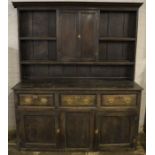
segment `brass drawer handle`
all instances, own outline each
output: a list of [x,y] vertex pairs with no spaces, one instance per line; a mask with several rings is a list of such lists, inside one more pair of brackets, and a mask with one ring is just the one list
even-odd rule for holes
[[132,101],[133,100],[129,97],[125,97],[124,99],[127,104],[131,103]]
[[30,104],[32,103],[32,98],[31,97],[27,97],[24,99],[25,103]]
[[109,99],[108,97],[108,101],[111,105],[114,101],[114,98],[110,97]]
[[58,135],[60,133],[60,129],[57,129],[56,132]]
[[48,101],[48,99],[44,97],[40,99],[41,103],[46,104]]
[[96,129],[95,132],[96,136],[99,132],[98,129]]

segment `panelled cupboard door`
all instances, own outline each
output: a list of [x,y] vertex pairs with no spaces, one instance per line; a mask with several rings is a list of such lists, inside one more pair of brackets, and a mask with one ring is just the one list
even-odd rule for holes
[[91,112],[87,111],[66,111],[61,113],[61,120],[62,128],[65,139],[65,148],[71,150],[87,150],[92,149],[93,145],[93,131],[94,127],[93,120],[93,115]]
[[76,59],[80,57],[80,53],[76,51],[79,51],[78,38],[77,39],[78,31],[78,12],[73,10],[64,10],[59,12],[59,20],[58,37],[58,59],[61,60],[65,61],[66,60],[72,60]]
[[101,149],[106,149],[114,147],[114,148],[125,147],[129,147],[134,145],[135,137],[135,132],[136,134],[135,127],[135,115],[131,115],[120,113],[112,113],[105,114],[101,112],[98,112],[96,116],[96,131],[95,129],[97,148]]
[[97,11],[91,11],[87,10],[89,11],[81,11],[80,14],[80,32],[78,37],[80,41],[81,51],[81,59],[88,60],[95,60],[97,58],[98,46],[98,16]]
[[37,148],[41,149],[42,148],[56,148],[57,144],[57,136],[56,132],[58,123],[57,120],[57,118],[55,112],[39,111],[21,111],[17,112],[19,113],[19,138],[20,136],[19,145],[22,147]]
[[98,11],[88,10],[63,10],[59,11],[58,30],[58,50],[59,48],[58,55],[58,59],[61,60],[73,61],[86,60],[96,60],[98,48]]

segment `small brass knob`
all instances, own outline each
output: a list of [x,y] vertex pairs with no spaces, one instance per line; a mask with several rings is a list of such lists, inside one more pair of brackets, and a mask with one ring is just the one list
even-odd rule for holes
[[97,128],[95,131],[95,134],[98,134],[99,132]]
[[79,40],[81,37],[81,35],[79,33],[77,37]]
[[56,132],[58,135],[60,133],[60,129],[57,129]]

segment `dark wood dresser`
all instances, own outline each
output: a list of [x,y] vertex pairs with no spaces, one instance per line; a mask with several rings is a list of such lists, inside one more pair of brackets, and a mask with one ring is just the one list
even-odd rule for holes
[[13,2],[14,7],[16,7],[18,11],[19,37],[20,69],[21,82],[14,87],[17,134],[17,142],[20,149],[29,150],[55,150],[93,151],[119,149],[131,149],[136,147],[138,128],[140,106],[141,92],[142,88],[134,82],[135,61],[136,51],[138,12],[141,3],[112,3],[78,2]]

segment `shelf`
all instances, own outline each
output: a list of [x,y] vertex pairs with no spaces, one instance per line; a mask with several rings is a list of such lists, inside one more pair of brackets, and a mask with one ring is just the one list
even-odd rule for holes
[[99,40],[102,41],[136,41],[136,38],[124,37],[100,37]]
[[[46,76],[42,76],[42,79],[50,80],[53,79],[93,79],[108,80],[129,80],[129,77],[100,77],[100,78],[95,76],[93,77],[94,76],[88,77],[76,77],[78,76],[74,77],[75,76],[69,77],[55,76],[54,77],[50,76],[52,77]],[[31,80],[40,80],[40,77],[34,76],[23,76],[24,79]]]
[[[136,38],[121,37],[116,37],[118,38],[114,37],[101,37],[100,36],[99,41],[136,41]],[[20,37],[20,40],[56,40],[56,37]]]
[[56,37],[20,37],[20,40],[51,40],[55,41],[56,39]]
[[21,61],[21,64],[29,65],[33,64],[48,65],[134,65],[134,62],[126,61],[110,61],[102,62],[104,61],[100,62],[99,61],[97,62],[64,62],[52,61],[32,60],[30,61]]

